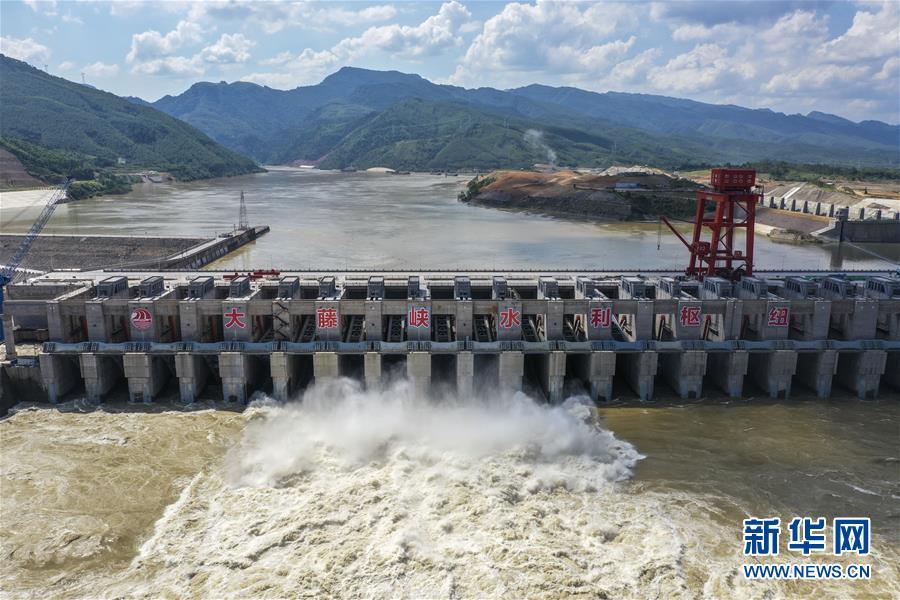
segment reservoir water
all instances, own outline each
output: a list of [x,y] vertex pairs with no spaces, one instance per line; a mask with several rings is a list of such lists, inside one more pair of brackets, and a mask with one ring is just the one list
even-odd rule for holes
[[[135,406],[115,401],[98,409],[77,401],[55,407],[21,408],[0,422],[0,596],[15,598],[227,597],[518,598],[900,598],[900,400],[887,389],[878,401],[859,401],[840,388],[830,401],[817,401],[801,388],[787,401],[720,399],[712,389],[700,402],[683,403],[663,389],[655,402],[636,403],[625,396],[596,410],[576,395],[560,406],[483,389],[473,398],[421,399],[402,380],[387,389],[365,391],[349,380],[310,389],[301,401],[280,405],[260,396],[243,413],[204,403],[189,411],[169,403]],[[665,235],[657,253],[655,225],[598,225],[469,207],[454,201],[461,182],[427,175],[377,176],[280,170],[232,180],[141,187],[128,196],[63,205],[49,226],[54,233],[213,234],[237,220],[237,198],[244,189],[252,222],[271,225],[274,231],[221,267],[315,266],[605,266],[633,268],[682,265],[684,250]],[[873,520],[872,555],[857,560],[872,567],[872,580],[807,583],[744,580],[741,522],[746,517],[867,516]],[[898,249],[777,246],[760,237],[761,265],[773,268],[885,268],[868,250],[898,258]],[[760,562],[849,563],[854,558],[788,553],[783,526],[780,556]],[[3,232],[26,229],[29,210],[3,211]]]
[[[333,268],[356,267],[406,268],[421,267],[517,268],[558,267],[604,269],[683,269],[687,251],[673,235],[655,223],[598,224],[469,206],[455,200],[468,178],[415,174],[403,176],[274,168],[269,172],[249,176],[181,184],[142,184],[128,195],[100,197],[60,206],[45,230],[50,233],[183,236],[214,235],[231,229],[238,220],[239,194],[244,190],[250,224],[270,225],[273,231],[251,245],[211,267],[215,268]],[[900,263],[900,244],[801,246],[774,243],[761,234],[756,237],[757,267],[764,269],[802,268],[819,269],[890,268],[892,264],[876,258],[876,254]],[[4,232],[27,231],[40,209],[36,207],[29,210],[9,210],[2,213]]]

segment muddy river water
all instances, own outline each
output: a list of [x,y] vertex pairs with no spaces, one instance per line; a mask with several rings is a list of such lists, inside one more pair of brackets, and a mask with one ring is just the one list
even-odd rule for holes
[[[684,246],[655,223],[602,224],[581,222],[471,206],[456,201],[456,194],[465,187],[466,177],[443,177],[424,174],[401,176],[361,173],[340,173],[278,168],[256,175],[183,184],[143,184],[126,196],[106,196],[60,206],[45,230],[49,233],[182,236],[211,235],[232,229],[238,221],[240,192],[244,191],[250,224],[271,226],[272,232],[213,266],[223,268],[277,267],[282,268],[331,268],[360,267],[403,268],[425,267],[514,268],[558,267],[599,269],[682,268],[686,262]],[[801,246],[777,244],[758,234],[756,242],[758,268],[783,269],[890,268],[890,264],[876,258],[876,254],[900,263],[900,245],[828,246]],[[4,232],[27,231],[40,209],[36,206],[26,210],[20,208],[0,209]]]
[[[203,402],[190,411],[172,404],[92,408],[77,400],[57,407],[22,407],[0,423],[0,598],[240,597],[511,598],[895,598],[900,596],[900,399],[887,390],[878,401],[860,401],[840,389],[830,401],[813,400],[802,388],[789,401],[704,399],[685,404],[665,390],[655,402],[616,401],[596,409],[575,393],[561,407],[482,389],[472,398],[422,399],[401,380],[383,390],[362,390],[356,382],[342,380],[308,390],[302,400],[280,405],[260,396],[242,413]],[[426,175],[384,176],[280,171],[232,180],[144,187],[123,198],[102,198],[62,207],[51,223],[51,232],[189,234],[220,232],[237,220],[237,198],[244,189],[251,221],[271,225],[274,231],[221,266],[499,266],[560,265],[634,268],[681,265],[682,249],[664,235],[658,252],[656,226],[586,224],[459,205],[453,200],[461,182]],[[784,526],[779,558],[747,559],[742,554],[742,519],[749,517],[872,517],[872,553],[862,558],[788,552]],[[740,565],[756,562],[870,564],[871,580],[806,583],[750,581],[742,577]],[[886,265],[863,250],[774,245],[760,239],[760,264],[773,268],[869,268]],[[27,209],[3,222],[3,230],[16,231],[29,217]],[[898,254],[897,248],[868,248],[870,252]]]

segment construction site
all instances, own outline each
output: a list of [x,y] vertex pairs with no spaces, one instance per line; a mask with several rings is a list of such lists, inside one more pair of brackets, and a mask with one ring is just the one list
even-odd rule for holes
[[[671,173],[650,167],[634,165],[630,167],[612,167],[601,171],[548,169],[541,171],[499,171],[477,177],[470,184],[470,191],[460,195],[461,200],[476,205],[579,219],[606,221],[638,220],[655,221],[660,213],[676,216],[691,216],[695,191],[709,184],[708,172],[683,174]],[[793,234],[794,241],[823,242],[836,240],[869,243],[900,243],[900,196],[893,186],[878,184],[866,185],[857,190],[849,188],[850,183],[824,185],[805,182],[766,181],[759,189],[759,204],[755,220],[757,231],[778,240],[780,235]],[[834,224],[837,220],[843,221],[840,234]]]

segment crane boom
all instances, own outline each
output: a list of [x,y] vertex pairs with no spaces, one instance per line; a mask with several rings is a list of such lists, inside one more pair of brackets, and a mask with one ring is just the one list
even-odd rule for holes
[[58,205],[59,200],[65,197],[69,182],[67,179],[53,194],[43,209],[40,215],[22,241],[9,263],[0,269],[0,279],[4,284],[13,278],[15,271],[24,259],[32,246],[35,240],[49,220]]
[[[3,287],[14,279],[17,269],[28,253],[37,237],[49,220],[59,203],[66,195],[70,180],[66,179],[54,192],[50,199],[44,207],[38,218],[32,226],[9,262],[4,266],[0,267],[0,314],[3,314]],[[0,320],[0,340],[5,339],[2,322]]]

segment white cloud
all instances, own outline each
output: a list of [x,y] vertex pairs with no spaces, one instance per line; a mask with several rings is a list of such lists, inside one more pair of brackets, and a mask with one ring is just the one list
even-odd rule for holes
[[69,61],[64,61],[59,64],[57,68],[62,71],[69,71],[73,70],[76,66],[75,62]]
[[71,14],[72,13],[68,13],[60,16],[62,21],[71,24],[75,24],[82,25],[84,24],[83,20],[79,17]]
[[900,83],[900,56],[893,56],[885,61],[881,69],[873,78],[879,81],[888,81],[893,82],[895,89]]
[[188,12],[193,4],[204,1],[205,0],[165,0],[161,1],[155,0],[77,0],[75,1],[89,3],[98,7],[108,8],[109,14],[115,17],[130,17],[142,10],[149,10],[155,13],[163,12],[171,14],[183,14]]
[[596,74],[623,59],[636,42],[636,36],[602,42],[618,32],[636,25],[641,6],[618,3],[562,3],[539,0],[536,4],[511,3],[485,22],[482,31],[471,44],[451,80],[461,84],[478,84],[485,71],[490,72],[504,84],[529,83],[535,74],[550,71],[560,75],[579,72]]
[[30,7],[35,13],[42,13],[48,16],[56,16],[57,12],[57,0],[24,0],[24,3]]
[[418,56],[435,53],[446,48],[461,45],[463,41],[459,34],[459,28],[469,21],[471,14],[464,6],[455,0],[442,4],[437,14],[429,17],[419,25],[411,26],[394,24],[370,27],[361,36],[342,40],[334,49],[334,54],[355,57],[371,50],[384,51],[395,55]]
[[652,48],[642,52],[635,57],[616,63],[610,71],[605,80],[606,85],[609,89],[613,89],[624,84],[637,83],[642,83],[646,78],[647,72],[654,67],[656,60],[662,55],[662,51],[657,48]]
[[284,65],[292,60],[293,56],[290,51],[284,51],[273,57],[266,59],[260,60],[258,64],[265,65]]
[[279,64],[285,69],[279,72],[258,72],[242,77],[242,80],[282,89],[289,89],[304,84],[316,83],[321,80],[324,75],[343,65],[346,60],[331,50],[317,51],[307,48],[295,56],[282,54],[261,63],[270,65]]
[[716,44],[698,44],[691,50],[673,58],[664,65],[649,71],[648,80],[653,87],[681,93],[702,91],[720,87],[724,81],[733,78],[734,70],[741,68],[730,57],[726,48]]
[[827,6],[831,0],[781,0],[777,1],[755,0],[737,0],[721,1],[699,0],[684,0],[674,1],[670,0],[665,2],[655,2],[651,4],[650,16],[655,20],[673,23],[698,23],[709,27],[719,24],[736,23],[757,24],[770,22],[800,9],[815,10],[822,6]]
[[132,72],[140,74],[150,75],[184,77],[200,76],[204,74],[203,65],[192,58],[180,56],[169,56],[138,63],[132,68]]
[[471,14],[464,6],[455,0],[443,3],[437,13],[429,17],[419,24],[411,26],[395,24],[371,27],[356,37],[345,38],[329,49],[319,50],[308,48],[293,56],[285,52],[260,62],[266,66],[279,65],[283,67],[282,71],[253,73],[242,78],[244,80],[280,88],[288,88],[321,80],[322,76],[338,67],[375,53],[386,53],[394,57],[415,58],[437,54],[449,48],[462,46],[461,29],[470,22]]
[[777,74],[763,86],[763,90],[769,93],[775,93],[788,94],[800,92],[806,94],[813,91],[826,90],[845,82],[854,80],[868,73],[869,69],[864,66],[826,65],[817,65],[785,73]]
[[205,47],[191,56],[167,55],[177,46],[170,37],[169,42],[173,42],[166,45],[166,40],[172,32],[166,36],[161,36],[155,40],[152,48],[158,56],[150,58],[153,54],[144,50],[144,60],[132,60],[132,52],[127,59],[133,64],[131,72],[139,74],[178,77],[198,77],[204,75],[210,66],[221,67],[246,62],[250,57],[250,49],[257,44],[240,33],[221,35],[216,42]]
[[170,55],[186,45],[196,43],[202,40],[203,34],[202,28],[198,24],[183,20],[178,23],[176,28],[164,35],[154,30],[149,30],[132,36],[131,49],[126,58],[129,63],[140,63]]
[[85,74],[92,77],[103,78],[112,77],[118,74],[119,70],[119,65],[115,64],[107,64],[99,61],[92,64],[85,66],[82,70]]
[[[894,122],[899,119],[898,80],[891,58],[900,56],[900,16],[896,3],[879,3],[857,11],[850,27],[836,35],[829,32],[829,14],[820,14],[815,3],[805,3],[771,21],[753,19],[753,11],[777,11],[777,7],[742,6],[745,19],[683,18],[671,25],[673,40],[680,42],[700,42],[691,49],[647,70],[641,91],[690,95],[701,100],[738,103],[747,106],[765,106],[792,113],[799,109],[837,112],[852,118],[873,118],[873,113]],[[678,2],[678,6],[665,5],[661,8],[668,13],[694,9]]]
[[223,34],[215,43],[203,49],[199,54],[199,59],[206,63],[225,64],[229,64],[245,62],[250,56],[249,52],[250,48],[254,46],[255,42],[251,41],[241,34]]
[[27,62],[40,65],[48,61],[52,51],[47,47],[37,42],[30,38],[20,39],[10,37],[0,36],[0,52],[10,57]]
[[672,39],[681,42],[711,41],[724,42],[732,42],[744,39],[749,35],[753,33],[753,27],[736,23],[721,23],[711,26],[695,23],[689,23],[676,27],[672,34]]
[[842,35],[826,44],[821,53],[830,61],[850,63],[861,60],[900,55],[900,6],[895,2],[886,2],[879,5],[879,12],[860,11],[856,12],[851,27]]

